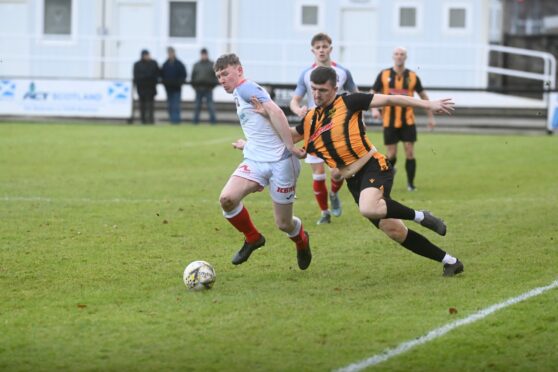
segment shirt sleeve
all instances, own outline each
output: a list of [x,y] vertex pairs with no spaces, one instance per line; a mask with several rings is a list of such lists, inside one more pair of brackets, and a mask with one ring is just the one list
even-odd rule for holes
[[237,88],[237,92],[242,99],[247,102],[251,101],[252,97],[255,97],[262,103],[270,101],[271,99],[267,91],[256,83],[250,81],[246,81]]
[[419,94],[424,90],[423,86],[422,86],[420,78],[417,76],[416,75],[416,80],[415,91]]
[[383,74],[379,73],[374,84],[372,87],[372,88],[375,92],[380,93],[382,92],[382,86],[381,75]]
[[352,111],[367,110],[369,109],[371,101],[372,101],[374,94],[366,93],[352,93],[354,94],[344,95],[343,99],[348,109]]
[[302,72],[297,82],[297,84],[294,93],[295,96],[303,97],[306,94],[307,90],[307,88],[304,79],[306,71],[306,70]]
[[346,76],[347,74],[346,81],[344,86],[344,90],[348,92],[355,92],[358,90],[357,86],[354,81],[351,72],[348,70],[346,70]]

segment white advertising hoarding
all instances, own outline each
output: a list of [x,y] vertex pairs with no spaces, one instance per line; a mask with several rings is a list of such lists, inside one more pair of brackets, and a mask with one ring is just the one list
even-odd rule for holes
[[49,116],[72,117],[117,118],[129,118],[132,114],[132,81],[86,80],[15,79],[1,79],[0,84],[0,115],[19,116]]

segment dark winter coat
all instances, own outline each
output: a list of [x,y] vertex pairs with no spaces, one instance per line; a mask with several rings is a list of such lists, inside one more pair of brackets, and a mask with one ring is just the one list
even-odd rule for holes
[[159,74],[159,68],[155,60],[151,60],[148,61],[144,60],[140,60],[134,64],[133,69],[133,81],[137,88],[138,95],[143,96],[149,96],[154,97],[156,94],[156,86],[158,82]]
[[169,60],[165,61],[161,69],[161,76],[162,82],[167,92],[171,92],[180,91],[183,84],[185,83],[187,75],[186,67],[184,65],[180,60],[176,59],[172,62]]
[[193,67],[191,83],[194,89],[213,89],[218,83],[213,67],[214,67],[214,63],[210,60],[199,60]]

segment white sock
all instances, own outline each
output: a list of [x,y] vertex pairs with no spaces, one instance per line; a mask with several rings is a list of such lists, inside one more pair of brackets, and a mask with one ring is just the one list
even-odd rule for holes
[[414,220],[415,222],[420,223],[424,218],[424,213],[421,211],[415,211],[415,215]]
[[294,230],[289,233],[286,234],[291,238],[297,236],[300,232],[302,225],[301,221],[298,217],[294,216],[293,217],[293,222],[295,226]]
[[455,264],[457,261],[458,260],[454,257],[446,253],[442,261],[443,264]]
[[234,217],[240,213],[243,209],[244,208],[243,203],[239,203],[239,205],[231,211],[227,212],[223,210],[223,215],[224,217],[229,219]]

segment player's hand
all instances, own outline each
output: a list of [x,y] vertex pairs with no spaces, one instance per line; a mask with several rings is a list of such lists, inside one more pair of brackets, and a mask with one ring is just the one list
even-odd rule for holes
[[436,124],[436,122],[433,116],[430,116],[428,119],[428,127],[430,131],[431,129],[431,131],[435,128]]
[[302,106],[298,111],[296,114],[302,119],[306,115],[308,111],[308,107],[306,106]]
[[304,149],[296,147],[292,147],[294,148],[290,149],[291,153],[296,157],[299,159],[303,159],[306,158],[306,152]]
[[269,115],[265,109],[263,105],[257,98],[258,97],[253,96],[251,99],[251,102],[253,106],[254,112],[255,112],[265,117],[269,118]]
[[445,113],[449,115],[454,111],[454,107],[455,103],[449,98],[444,99],[431,101],[430,102],[430,107],[429,109],[434,113]]
[[238,140],[232,143],[232,145],[234,149],[243,150],[246,143],[247,142],[243,139],[238,139]]
[[380,111],[378,109],[374,108],[372,108],[372,116],[374,120],[379,120],[381,118]]

